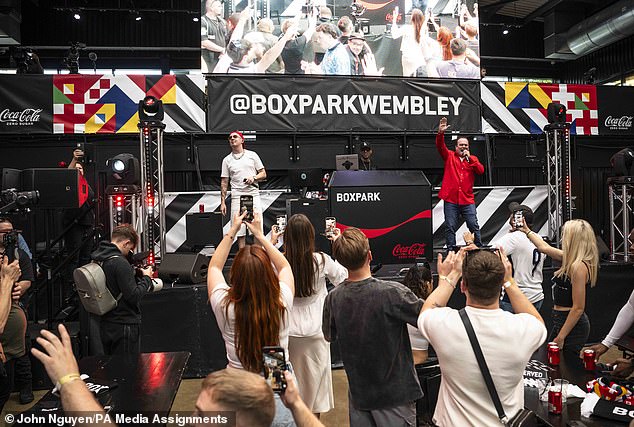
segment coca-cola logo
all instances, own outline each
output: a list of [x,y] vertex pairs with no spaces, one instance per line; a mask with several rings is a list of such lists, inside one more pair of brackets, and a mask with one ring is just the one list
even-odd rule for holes
[[616,129],[627,130],[632,127],[632,124],[634,116],[625,116],[617,117],[608,116],[604,121],[605,127],[612,129]]
[[4,123],[8,126],[29,126],[34,124],[40,120],[40,114],[42,111],[42,109],[37,109],[27,108],[20,111],[12,111],[7,108],[0,112],[0,123]]
[[393,247],[392,254],[393,256],[401,259],[406,258],[418,258],[424,256],[424,254],[426,243],[415,243],[409,246],[405,246],[400,244],[400,243]]

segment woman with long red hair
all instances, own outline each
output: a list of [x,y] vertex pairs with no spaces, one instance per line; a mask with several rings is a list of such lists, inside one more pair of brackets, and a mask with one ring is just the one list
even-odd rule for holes
[[256,213],[253,222],[246,222],[247,227],[260,246],[252,245],[241,248],[235,257],[229,275],[230,287],[226,282],[222,272],[231,246],[245,216],[235,214],[231,228],[216,249],[209,265],[207,283],[210,303],[225,343],[229,367],[247,370],[256,373],[261,373],[263,369],[262,347],[267,346],[281,346],[288,355],[289,315],[292,308],[294,293],[294,280],[290,265],[284,256],[265,237],[261,228],[261,215]]

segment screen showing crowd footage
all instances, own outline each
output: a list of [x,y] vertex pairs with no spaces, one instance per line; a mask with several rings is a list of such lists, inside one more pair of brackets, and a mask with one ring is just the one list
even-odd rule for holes
[[478,4],[472,0],[341,0],[202,0],[201,35],[201,68],[204,73],[227,74],[295,74],[365,76],[396,76],[430,78],[455,78],[477,79],[481,77],[480,60]]

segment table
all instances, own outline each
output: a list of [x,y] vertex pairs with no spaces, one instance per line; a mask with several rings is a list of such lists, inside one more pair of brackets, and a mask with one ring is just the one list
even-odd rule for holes
[[[564,427],[570,425],[570,421],[579,421],[584,424],[578,424],[579,427],[585,426],[590,427],[623,427],[625,424],[597,417],[587,418],[580,415],[580,407],[583,399],[569,397],[560,415],[556,415],[548,413],[548,403],[540,401],[537,388],[531,387],[525,387],[524,407],[535,412],[539,419],[549,426]],[[585,386],[588,381],[593,379],[598,375],[594,372],[585,371],[580,359],[566,362],[563,352],[561,352],[560,362],[560,366],[549,366],[553,369],[549,374],[550,378],[563,378],[568,380],[572,384],[579,386],[582,390],[586,390]],[[533,356],[532,358],[543,362],[547,361],[546,347],[542,346]]]
[[[124,413],[130,414],[143,413],[149,413],[164,416],[168,415],[179,387],[184,370],[190,355],[188,352],[158,352],[156,353],[145,353],[129,356],[92,356],[84,358],[79,361],[80,373],[89,375],[93,379],[114,382],[118,385],[112,389],[106,398],[100,397],[100,402],[112,407],[109,414]],[[59,399],[49,391],[27,412],[36,414],[43,413],[43,409],[61,406]]]

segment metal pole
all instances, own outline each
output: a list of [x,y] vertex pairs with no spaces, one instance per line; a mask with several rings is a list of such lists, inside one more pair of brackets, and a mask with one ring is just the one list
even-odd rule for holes
[[624,242],[623,245],[624,261],[629,263],[629,248],[627,244],[628,243],[629,229],[629,212],[628,193],[630,187],[626,184],[622,184],[622,200],[623,206],[622,210],[623,232],[623,238]]
[[616,256],[615,228],[614,217],[614,197],[615,197],[613,185],[609,183],[608,187],[609,197],[609,204],[610,226],[610,257],[611,261],[616,261]]

